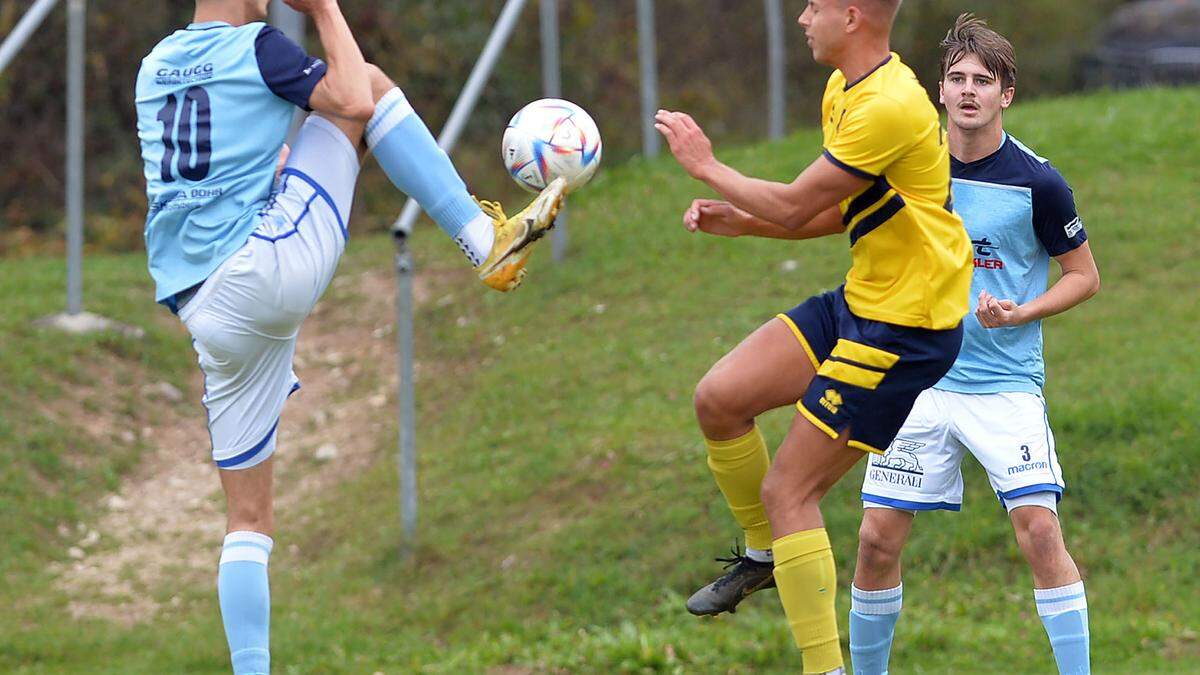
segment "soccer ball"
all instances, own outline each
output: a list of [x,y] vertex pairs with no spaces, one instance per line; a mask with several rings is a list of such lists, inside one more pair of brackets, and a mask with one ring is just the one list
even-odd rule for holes
[[593,119],[580,107],[568,101],[557,99],[541,99],[525,106],[511,119],[503,137],[502,156],[509,173],[518,184],[532,192],[538,192],[559,176],[567,180],[567,192],[574,191],[588,182],[601,164],[602,143],[599,131]]

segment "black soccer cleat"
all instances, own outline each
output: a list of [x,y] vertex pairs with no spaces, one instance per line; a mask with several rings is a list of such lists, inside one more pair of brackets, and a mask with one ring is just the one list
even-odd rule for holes
[[773,562],[759,562],[744,556],[735,544],[731,558],[717,558],[716,561],[725,563],[723,568],[729,571],[719,578],[695,592],[687,601],[686,607],[689,612],[698,616],[711,616],[725,612],[734,613],[738,604],[744,599],[755,592],[776,586],[773,574]]

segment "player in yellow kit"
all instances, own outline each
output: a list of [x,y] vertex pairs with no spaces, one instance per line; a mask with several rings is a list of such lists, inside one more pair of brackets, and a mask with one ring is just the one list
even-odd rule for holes
[[[718,235],[805,239],[848,231],[852,264],[843,286],[815,297],[767,322],[717,363],[697,386],[694,408],[707,442],[709,467],[746,537],[747,553],[727,560],[732,570],[688,599],[688,610],[698,615],[731,611],[747,594],[776,584],[807,673],[843,673],[835,610],[835,566],[819,507],[820,498],[867,452],[883,453],[903,423],[919,393],[937,382],[950,368],[959,352],[971,278],[971,250],[968,235],[951,205],[949,156],[937,112],[911,70],[889,49],[890,33],[901,0],[811,0],[799,20],[817,61],[838,68],[829,81],[823,100],[824,153],[789,184],[748,178],[715,159],[710,142],[691,116],[660,110],[656,125],[687,172],[716,190],[725,200],[696,200],[683,216],[686,228]],[[754,418],[766,411],[794,403],[799,411],[772,463]]]

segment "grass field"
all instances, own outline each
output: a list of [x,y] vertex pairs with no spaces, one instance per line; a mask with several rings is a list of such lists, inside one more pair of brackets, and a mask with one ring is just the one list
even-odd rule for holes
[[[773,314],[840,282],[849,261],[844,237],[812,242],[716,239],[684,233],[678,216],[699,188],[666,159],[607,169],[571,202],[571,259],[556,267],[542,250],[526,286],[510,298],[486,293],[470,276],[453,245],[428,227],[415,238],[420,271],[439,283],[418,314],[421,532],[414,563],[400,561],[392,408],[378,410],[386,425],[369,466],[279,515],[276,552],[272,557],[273,659],[279,673],[795,673],[799,664],[776,597],[764,592],[721,620],[698,620],[683,612],[683,598],[720,569],[711,559],[727,550],[738,533],[709,475],[690,406],[692,387],[712,362]],[[1087,580],[1096,673],[1200,672],[1200,556],[1199,385],[1200,131],[1200,89],[1106,93],[1019,105],[1009,116],[1009,131],[1055,163],[1072,182],[1104,280],[1097,298],[1046,326],[1049,410],[1069,488],[1061,508],[1066,538]],[[186,335],[149,298],[143,256],[90,257],[86,271],[90,308],[147,329],[147,338],[64,337],[28,323],[60,305],[63,271],[57,260],[4,261],[0,274],[0,607],[0,671],[24,673],[222,673],[228,660],[211,581],[179,587],[168,578],[150,592],[172,599],[149,621],[72,619],[50,563],[66,561],[76,525],[96,519],[99,500],[135,468],[147,445],[120,431],[156,425],[158,404],[140,384],[163,380],[187,391],[196,374]],[[981,471],[971,466],[964,512],[921,516],[905,561],[906,600],[893,657],[894,673],[1049,673],[1054,665],[1031,599],[1032,580]],[[839,612],[844,626],[860,508],[861,465],[827,497],[825,512],[839,566]],[[749,173],[785,180],[819,151],[819,137],[810,130],[779,143],[729,150],[722,157]],[[341,275],[389,267],[391,243],[380,236],[353,239]],[[368,334],[380,319],[363,311],[369,296],[335,287],[328,317]],[[779,442],[791,414],[782,410],[762,420],[769,443]],[[105,444],[87,424],[104,415],[120,421]],[[388,359],[364,369],[364,383],[375,383],[395,367]],[[299,425],[282,437],[283,452],[310,431]],[[201,408],[187,401],[188,424],[202,424]]]

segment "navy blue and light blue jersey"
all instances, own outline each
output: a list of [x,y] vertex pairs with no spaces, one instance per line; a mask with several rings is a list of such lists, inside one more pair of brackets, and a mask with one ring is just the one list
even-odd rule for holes
[[136,86],[138,126],[149,205],[145,234],[150,272],[156,283],[156,300],[171,305],[176,294],[205,280],[211,273],[244,244],[254,228],[257,215],[268,202],[274,186],[274,171],[296,107],[307,109],[310,95],[327,67],[273,27],[258,22],[236,27],[220,21],[191,25],[165,38],[143,59]]
[[[962,216],[974,249],[974,271],[971,288],[972,304],[976,303],[981,290],[1022,305],[1040,296],[1047,288],[1050,258],[1073,251],[1084,244],[1088,238],[1076,207],[1071,189],[1059,172],[1047,161],[1007,134],[998,150],[987,157],[967,164],[952,158],[951,171],[955,209]],[[982,326],[972,311],[964,319],[963,344],[956,363],[935,388],[962,393],[1041,392],[1045,379],[1041,322],[1037,321],[1020,326],[988,329]]]

